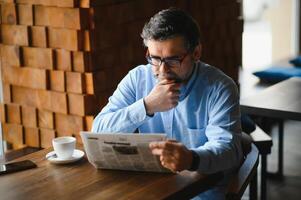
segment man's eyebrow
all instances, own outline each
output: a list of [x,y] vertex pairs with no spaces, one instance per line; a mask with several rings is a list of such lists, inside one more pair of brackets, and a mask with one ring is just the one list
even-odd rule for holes
[[[171,56],[167,57],[162,58],[164,59],[178,59],[181,57],[179,56]],[[161,57],[159,56],[153,55],[149,55],[154,58],[158,58],[161,59]]]

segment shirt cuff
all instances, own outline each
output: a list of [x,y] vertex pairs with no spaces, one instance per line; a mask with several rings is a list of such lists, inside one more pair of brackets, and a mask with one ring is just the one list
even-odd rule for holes
[[211,163],[214,162],[212,158],[212,154],[206,150],[201,148],[193,148],[189,150],[191,150],[195,152],[199,157],[199,162],[196,171],[201,172],[199,173],[210,174],[216,172],[216,168],[215,163]]
[[135,124],[140,123],[146,121],[153,117],[151,117],[147,115],[145,106],[143,98],[141,98],[141,99],[137,101],[131,105],[129,106],[130,110],[129,115],[132,122],[133,123]]

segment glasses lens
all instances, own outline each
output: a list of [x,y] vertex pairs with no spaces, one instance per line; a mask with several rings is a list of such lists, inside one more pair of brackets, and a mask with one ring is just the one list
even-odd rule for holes
[[180,67],[181,63],[179,60],[171,59],[173,60],[165,60],[165,62],[168,66],[173,67]]
[[149,56],[147,56],[147,61],[150,62],[148,63],[156,66],[160,66],[161,62],[162,61],[158,58],[156,58]]
[[177,59],[163,59],[163,61],[160,60],[162,59],[158,58],[149,56],[146,56],[146,58],[149,64],[156,66],[160,66],[161,64],[163,62],[170,67],[180,67],[181,65],[181,60]]

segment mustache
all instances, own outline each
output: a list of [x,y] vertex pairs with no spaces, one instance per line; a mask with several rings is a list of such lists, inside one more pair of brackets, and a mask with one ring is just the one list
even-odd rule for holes
[[183,80],[178,77],[177,75],[169,73],[168,74],[164,74],[154,73],[154,77],[159,80],[167,79],[168,80],[174,80],[179,83],[181,83]]

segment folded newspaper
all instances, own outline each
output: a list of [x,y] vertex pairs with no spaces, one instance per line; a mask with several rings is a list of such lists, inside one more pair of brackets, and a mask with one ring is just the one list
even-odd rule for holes
[[94,167],[104,169],[110,169],[127,170],[138,171],[161,172],[172,172],[165,168],[160,164],[159,157],[152,154],[148,144],[153,141],[162,141],[166,139],[166,134],[138,134],[116,133],[112,133],[106,134],[102,133],[80,132],[81,136],[87,156],[89,161]]

